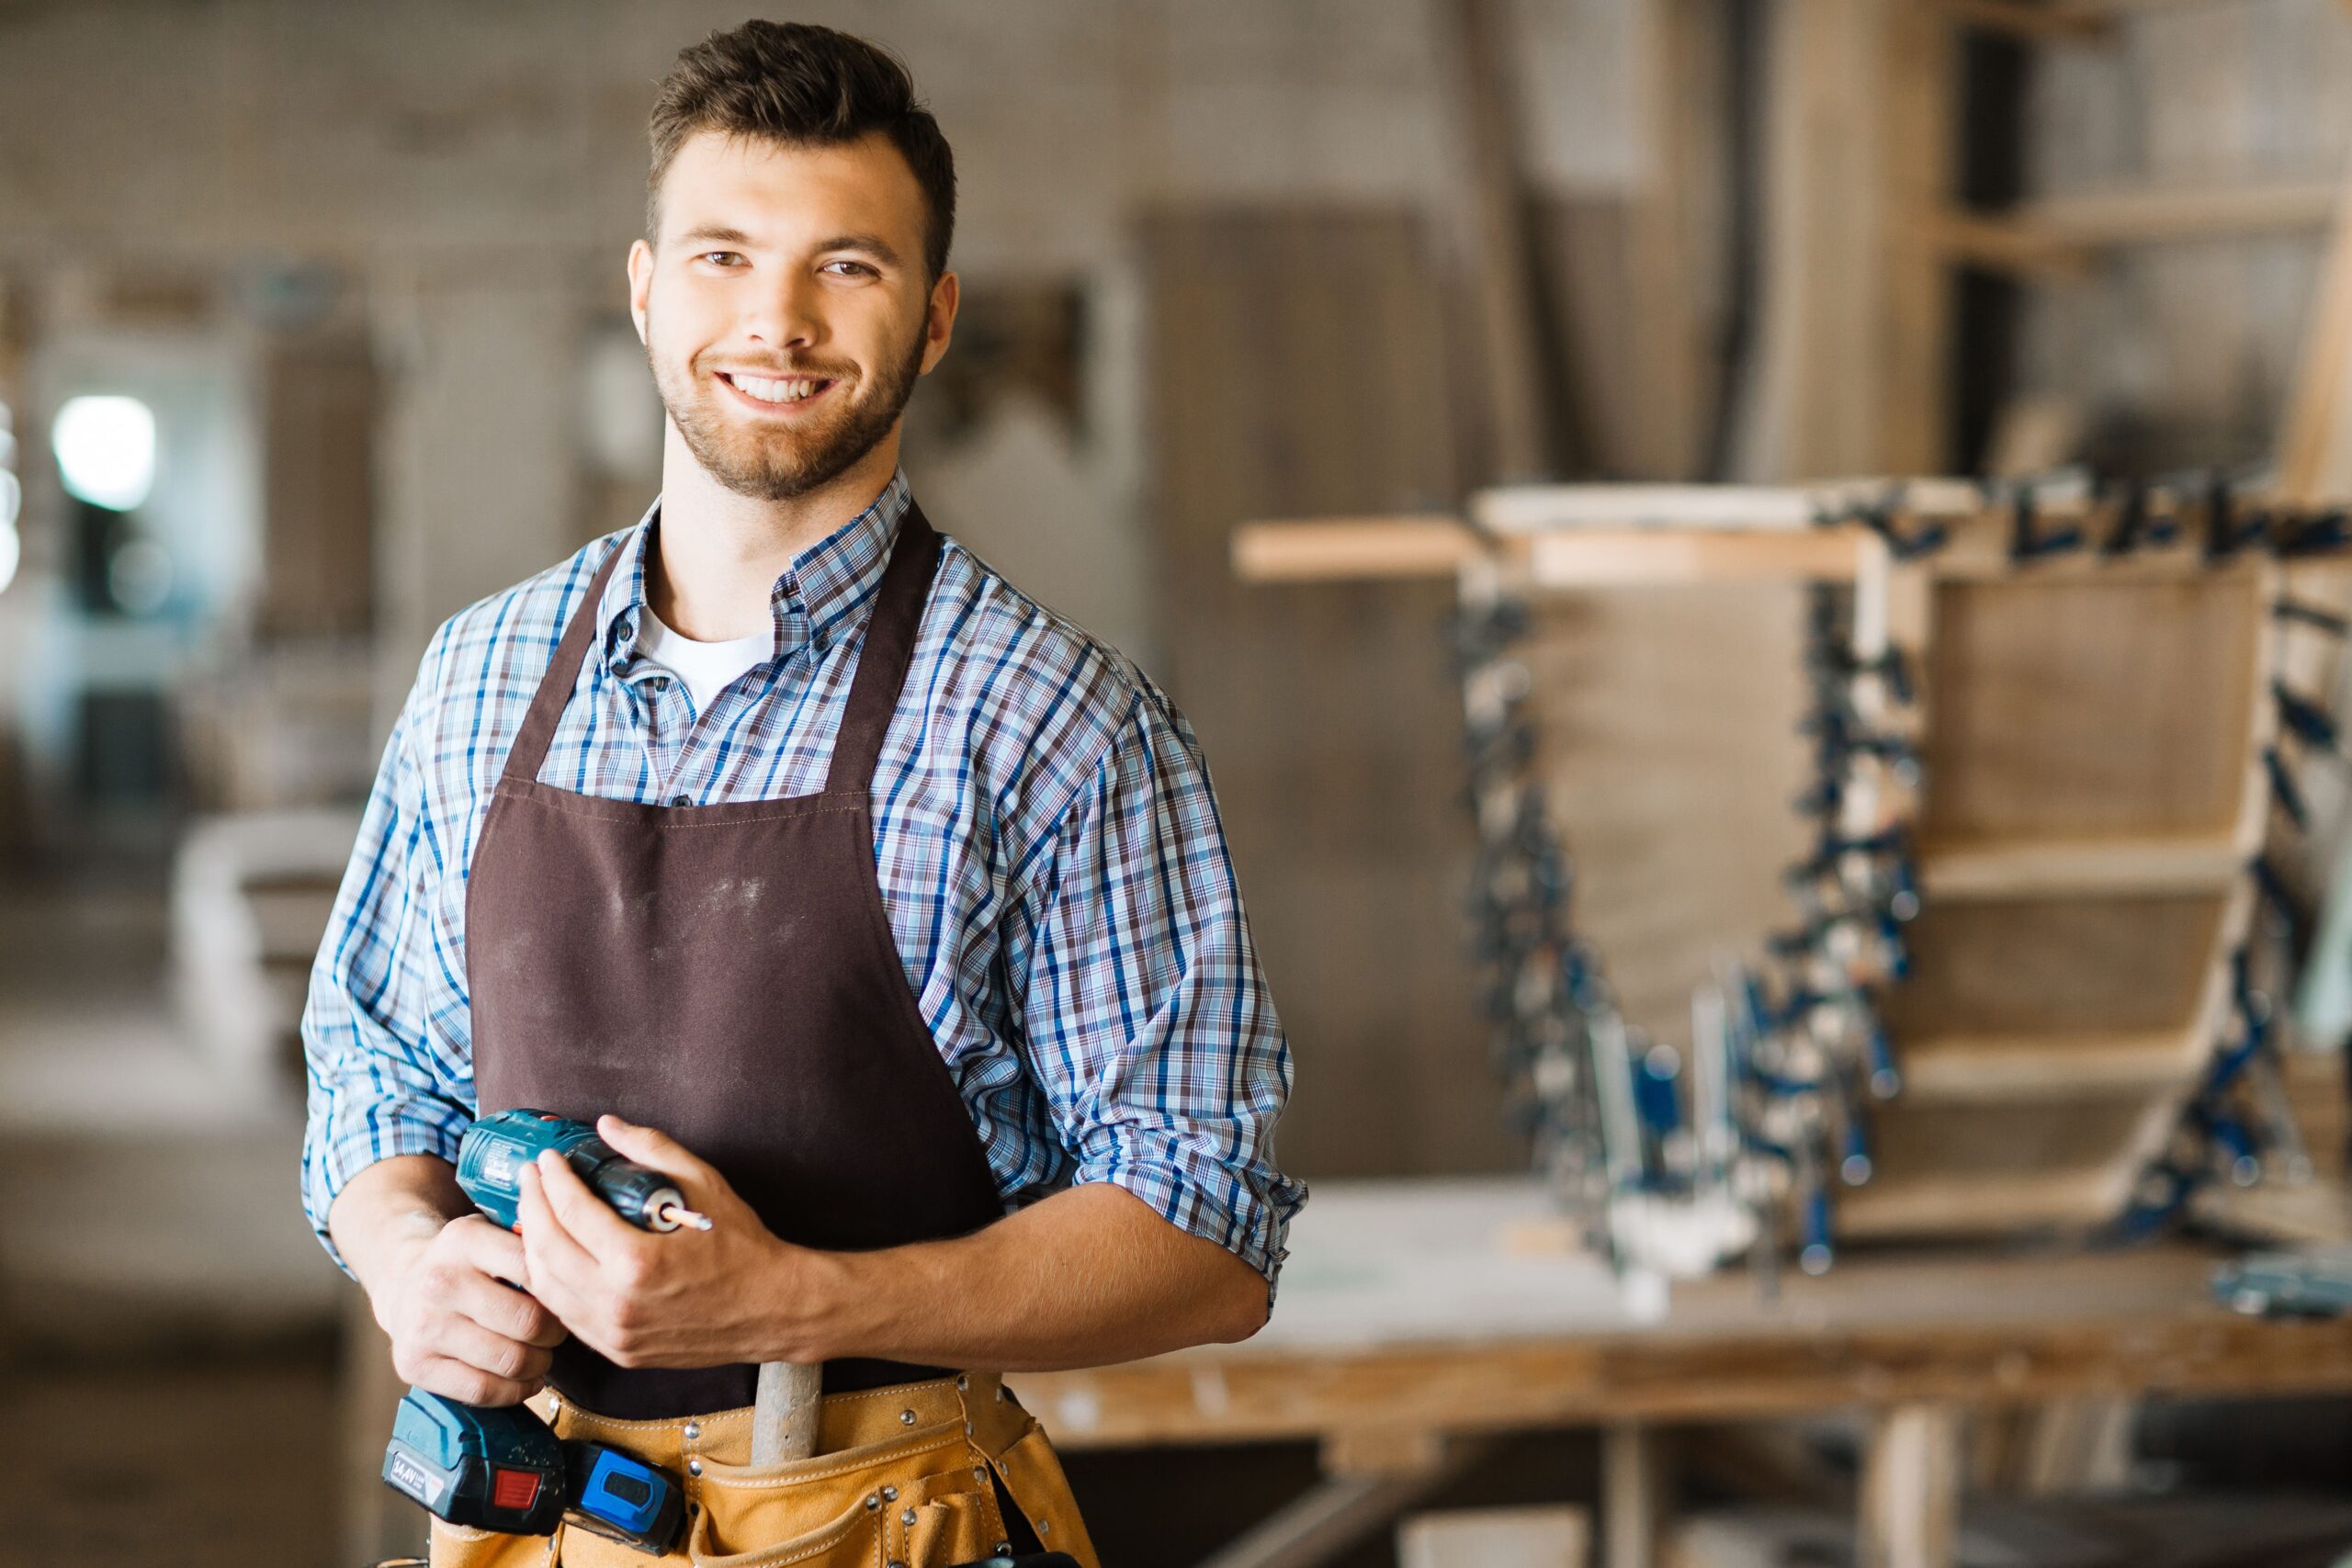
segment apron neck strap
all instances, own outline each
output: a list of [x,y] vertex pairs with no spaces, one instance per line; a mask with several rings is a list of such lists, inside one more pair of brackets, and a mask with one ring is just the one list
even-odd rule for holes
[[875,598],[842,728],[834,744],[825,787],[827,794],[854,793],[862,798],[868,793],[884,739],[903,686],[941,547],[940,539],[917,503],[910,499]]
[[[940,538],[911,498],[875,597],[842,728],[829,765],[825,792],[866,794],[910,661],[940,549]],[[503,776],[523,784],[536,781],[598,626],[598,612],[606,586],[629,543],[625,537],[601,564],[570,621],[508,754]]]
[[522,784],[536,780],[593,639],[600,629],[597,613],[610,579],[630,542],[626,535],[600,565],[572,616],[540,682],[503,766],[503,777]]

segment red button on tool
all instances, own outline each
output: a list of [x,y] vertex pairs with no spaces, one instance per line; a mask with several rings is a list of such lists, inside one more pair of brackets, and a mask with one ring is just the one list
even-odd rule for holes
[[535,1472],[504,1468],[494,1469],[492,1482],[492,1504],[500,1510],[527,1511],[535,1500],[542,1478]]

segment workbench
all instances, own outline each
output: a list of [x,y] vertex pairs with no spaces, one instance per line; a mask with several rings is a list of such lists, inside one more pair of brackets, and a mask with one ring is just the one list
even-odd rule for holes
[[2207,1280],[2220,1255],[2173,1245],[2125,1251],[1923,1249],[1849,1254],[1820,1279],[1787,1271],[1768,1301],[1745,1269],[1675,1285],[1621,1281],[1606,1264],[1577,1249],[1532,1179],[1466,1179],[1319,1183],[1294,1228],[1272,1319],[1253,1339],[1083,1371],[1019,1374],[1008,1381],[1065,1450],[1299,1440],[1320,1444],[1325,1480],[1213,1559],[1214,1568],[1303,1568],[1380,1527],[1472,1461],[1481,1442],[1513,1432],[1586,1426],[1601,1429],[1603,1560],[1609,1568],[1642,1568],[1654,1560],[1659,1520],[1657,1428],[1851,1412],[1869,1417],[1859,1506],[1863,1563],[1928,1568],[1950,1562],[1961,1484],[1962,1423],[1970,1411],[2160,1393],[2243,1395],[2352,1390],[2352,1324],[2250,1319],[2213,1304]]

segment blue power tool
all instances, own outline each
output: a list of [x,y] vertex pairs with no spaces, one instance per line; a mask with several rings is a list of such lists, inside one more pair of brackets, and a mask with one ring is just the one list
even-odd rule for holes
[[[386,1483],[451,1524],[520,1535],[548,1535],[563,1521],[657,1556],[673,1546],[683,1523],[682,1484],[673,1473],[601,1443],[561,1440],[528,1406],[480,1407],[412,1387],[401,1401],[382,1472]],[[520,1171],[547,1148],[559,1151],[587,1185],[633,1224],[650,1231],[708,1227],[708,1220],[688,1209],[671,1178],[623,1158],[584,1124],[535,1110],[511,1110],[482,1117],[464,1134],[457,1168],[459,1187],[494,1223],[510,1229],[516,1224]]]

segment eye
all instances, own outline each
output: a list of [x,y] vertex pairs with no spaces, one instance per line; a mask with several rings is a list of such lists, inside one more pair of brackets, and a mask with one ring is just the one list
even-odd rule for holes
[[866,264],[843,258],[824,264],[827,269],[838,267],[848,268],[858,274],[878,276],[876,270]]
[[699,254],[696,259],[713,263],[713,265],[725,265],[733,261],[741,261],[740,254],[729,251],[711,251]]

